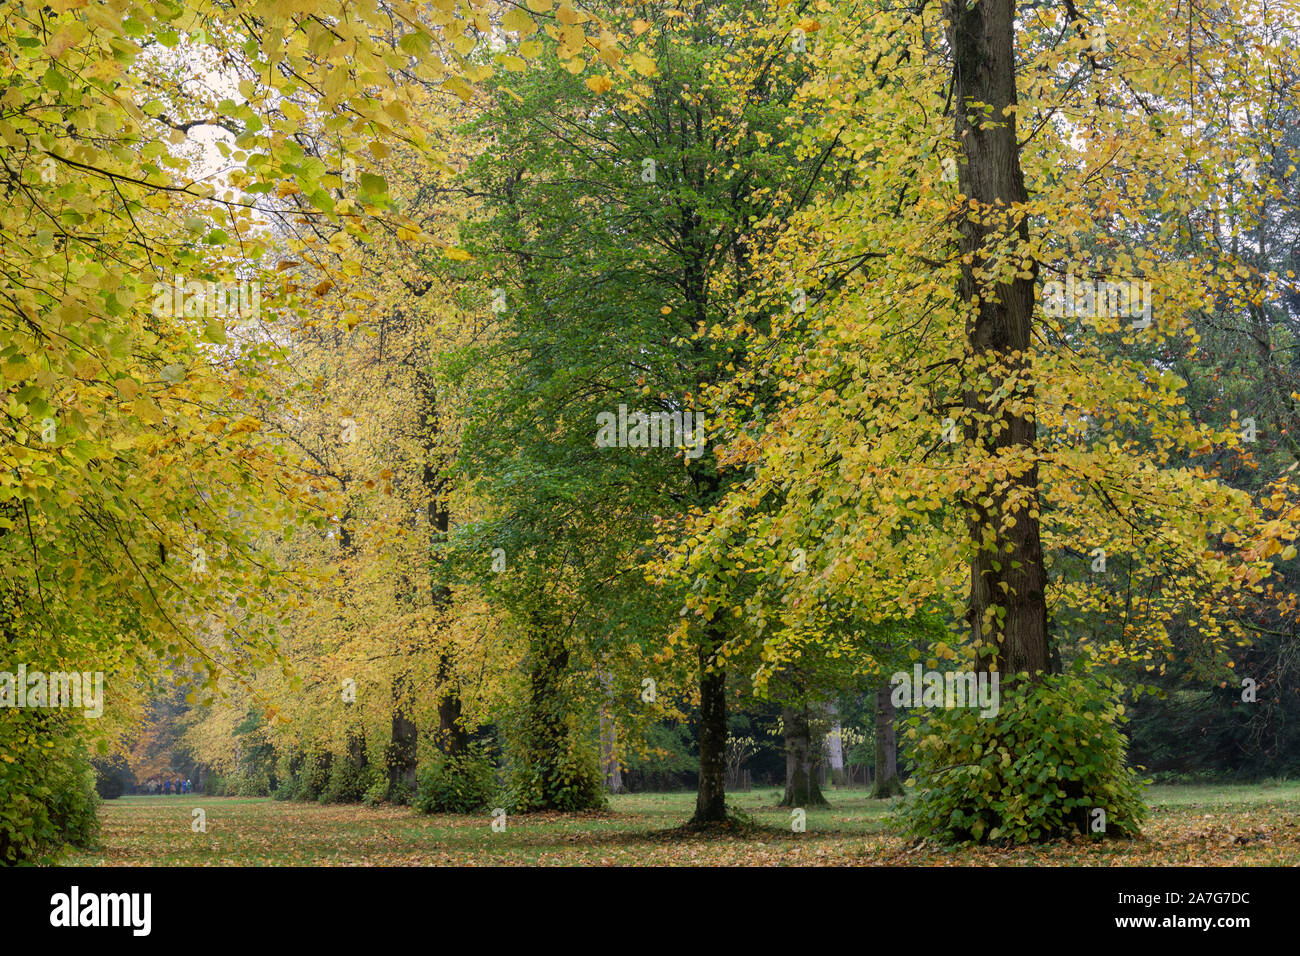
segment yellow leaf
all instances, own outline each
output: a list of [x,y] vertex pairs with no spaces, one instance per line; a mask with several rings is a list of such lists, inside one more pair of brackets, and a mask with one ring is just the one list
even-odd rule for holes
[[598,94],[603,94],[613,88],[613,82],[605,75],[601,74],[590,77],[585,81],[585,85],[594,92]]
[[[534,20],[522,8],[513,7],[502,18],[502,28],[507,31],[518,33],[523,37],[529,36],[536,32],[537,26]],[[523,52],[521,45],[521,53]]]
[[161,411],[148,398],[141,396],[134,401],[133,406],[133,411],[136,416],[143,421],[150,424],[157,424],[162,422],[163,418]]
[[657,72],[657,67],[655,61],[648,56],[639,52],[631,54],[630,61],[633,68],[638,72],[646,76],[654,76]]

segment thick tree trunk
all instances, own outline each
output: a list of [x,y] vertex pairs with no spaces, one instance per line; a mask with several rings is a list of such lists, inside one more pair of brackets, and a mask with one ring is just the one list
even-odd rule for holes
[[786,755],[786,789],[780,806],[797,807],[824,806],[828,805],[817,780],[820,740],[815,748],[808,704],[803,703],[795,707],[784,707],[782,717]]
[[352,766],[359,771],[363,771],[367,768],[368,762],[365,733],[363,728],[359,724],[349,727],[346,736],[346,742],[348,759]]
[[537,801],[531,809],[571,809],[565,798],[565,792],[573,782],[567,778],[570,745],[565,708],[565,691],[561,685],[569,661],[570,653],[557,629],[535,618],[533,636],[534,654],[530,677],[529,718],[531,742],[529,758],[539,792]]
[[[964,258],[957,291],[968,306],[964,404],[966,439],[986,453],[992,464],[967,501],[969,530],[976,550],[971,565],[969,621],[975,645],[982,649],[981,667],[1010,675],[1023,671],[1032,675],[1051,671],[1045,596],[1045,573],[1039,529],[1035,423],[1032,417],[1033,389],[1029,368],[1037,264],[1017,261],[1030,239],[1024,211],[1012,207],[1027,200],[1016,137],[1016,91],[1014,33],[1015,0],[951,0],[943,5],[954,59],[955,133],[959,148],[958,185],[968,208],[960,223],[960,251]],[[985,274],[997,269],[997,281]]]
[[[449,509],[443,493],[445,480],[438,467],[442,450],[438,447],[440,423],[436,384],[430,375],[422,372],[417,375],[417,389],[424,460],[421,481],[427,496],[426,511],[429,524],[429,539],[431,548],[447,540],[450,521]],[[448,756],[462,755],[468,751],[468,734],[463,724],[461,699],[454,671],[454,660],[449,652],[445,651],[439,656],[438,677],[438,747]],[[451,591],[434,580],[430,580],[431,602],[435,609],[448,610],[452,600]]]
[[874,778],[871,793],[872,797],[881,799],[896,796],[904,792],[897,771],[897,742],[895,726],[895,709],[892,698],[892,688],[886,683],[877,688],[874,731],[875,745]]
[[439,747],[448,756],[457,756],[467,753],[469,741],[463,722],[460,696],[451,676],[451,663],[449,655],[444,654],[440,659],[439,668]]
[[386,754],[389,789],[389,799],[413,799],[416,791],[416,768],[418,735],[416,723],[410,716],[407,678],[401,674],[393,684],[394,703],[391,721],[391,741]]
[[699,738],[700,760],[696,810],[690,824],[698,826],[725,822],[727,815],[725,796],[725,752],[727,731],[726,678],[724,666],[720,665],[715,671],[709,671],[708,667],[713,661],[717,642],[709,639],[699,647],[701,720]]

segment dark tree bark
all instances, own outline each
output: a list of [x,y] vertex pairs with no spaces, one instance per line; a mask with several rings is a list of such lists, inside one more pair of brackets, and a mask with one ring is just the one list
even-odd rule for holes
[[[1038,470],[1033,458],[1036,440],[1034,419],[1022,409],[1032,407],[1033,387],[1028,381],[1037,263],[1029,263],[1027,271],[1008,254],[1008,247],[1023,249],[1030,236],[1024,213],[1012,207],[1027,200],[1016,135],[1015,0],[954,1],[943,4],[954,58],[955,134],[959,145],[958,184],[968,208],[960,223],[960,251],[964,257],[958,295],[971,306],[966,328],[967,352],[964,374],[965,437],[998,463],[967,501],[969,528],[976,549],[971,566],[969,621],[975,645],[986,649],[980,665],[1007,675],[1048,673],[1051,668],[1045,597],[1045,575],[1038,519]],[[1000,269],[1000,283],[979,274]],[[1006,610],[1003,620],[989,614],[996,607]]]
[[346,736],[346,743],[348,759],[352,766],[359,771],[364,771],[368,765],[365,732],[359,723],[348,728]]
[[393,691],[394,703],[391,721],[391,742],[387,750],[386,755],[390,799],[397,799],[403,795],[403,788],[407,799],[413,798],[416,790],[417,725],[409,715],[409,685],[407,677],[403,673],[394,682]]
[[829,806],[821,790],[817,777],[820,762],[820,739],[814,740],[813,726],[807,702],[797,706],[784,708],[782,718],[786,755],[786,788],[780,806],[806,808],[812,806]]
[[727,730],[726,676],[724,665],[709,672],[718,642],[713,640],[702,643],[699,648],[701,721],[699,737],[700,763],[696,810],[690,825],[705,825],[725,822],[727,818],[725,794],[725,751]]
[[[449,533],[450,516],[444,492],[446,480],[438,468],[441,452],[438,447],[440,422],[436,383],[430,375],[421,370],[416,377],[424,461],[421,478],[427,498],[426,509],[429,525],[430,547],[445,542]],[[448,652],[440,654],[437,677],[438,689],[438,747],[448,756],[464,755],[468,749],[468,734],[464,726],[459,687],[454,675],[454,661]],[[450,589],[434,580],[430,581],[432,606],[436,609],[449,610],[452,598]]]
[[885,682],[876,690],[875,724],[874,729],[875,747],[874,776],[871,794],[874,798],[882,799],[900,795],[903,791],[897,768],[897,741],[895,725],[896,713],[892,698],[892,687]]
[[439,668],[439,680],[440,694],[438,710],[439,722],[439,745],[443,753],[449,756],[458,756],[468,752],[469,738],[463,722],[461,700],[458,687],[452,683],[450,657],[444,654],[440,659]]
[[585,810],[589,802],[585,782],[572,779],[569,771],[572,745],[567,718],[568,692],[563,685],[571,656],[560,628],[539,617],[534,618],[532,639],[533,657],[531,666],[527,732],[529,736],[528,759],[538,793],[529,809],[548,810]]

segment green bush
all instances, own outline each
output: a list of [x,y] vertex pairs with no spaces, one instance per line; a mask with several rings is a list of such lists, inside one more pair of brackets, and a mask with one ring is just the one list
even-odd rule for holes
[[375,807],[384,802],[387,796],[388,781],[382,774],[373,771],[370,775],[370,781],[362,797],[363,804],[369,807]]
[[99,832],[98,812],[99,798],[95,789],[96,775],[83,741],[50,715],[10,709],[0,710],[0,864],[50,863],[63,845],[83,847],[93,844]]
[[[540,810],[557,810],[563,812],[577,812],[606,808],[607,802],[604,781],[599,762],[599,754],[594,746],[585,746],[586,741],[571,741],[568,750],[546,753],[535,750],[523,760],[516,760],[510,774],[511,786],[505,804],[518,813]],[[548,764],[541,773],[541,764]]]
[[96,790],[101,799],[108,800],[120,798],[134,783],[134,778],[123,756],[119,754],[112,757],[100,757],[91,761],[96,774]]
[[386,779],[385,801],[393,804],[405,806],[411,804],[414,796],[407,782],[403,780],[399,780],[389,785]]
[[471,747],[469,752],[452,757],[440,756],[434,763],[421,768],[418,774],[418,791],[415,801],[415,808],[422,813],[476,813],[489,809],[497,788],[494,766],[488,754],[481,748]]
[[76,847],[87,847],[95,841],[99,833],[98,809],[100,801],[95,788],[95,772],[84,754],[72,764],[56,769],[52,775],[49,799],[49,818],[62,840]]
[[295,749],[278,751],[275,762],[275,773],[278,785],[271,795],[278,800],[292,800],[296,798],[301,782],[301,769],[303,758],[301,752]]
[[277,800],[292,800],[296,798],[299,782],[299,778],[295,777],[278,777],[278,787],[272,793],[272,797]]
[[230,778],[228,789],[232,795],[242,797],[253,797],[268,796],[270,792],[269,776],[266,772],[242,771]]
[[313,801],[318,800],[328,785],[333,757],[328,751],[316,751],[308,754],[303,760],[295,789],[294,800]]
[[337,757],[332,762],[328,781],[319,798],[320,803],[355,803],[361,801],[371,781],[366,770],[357,766],[350,759]]
[[[999,714],[983,719],[976,708],[941,710],[924,717],[913,717],[907,735],[913,742],[915,799],[905,803],[897,815],[913,835],[946,843],[1040,842],[1075,833],[1114,837],[1135,837],[1148,813],[1141,796],[1142,782],[1125,761],[1125,739],[1120,729],[1124,718],[1116,684],[1108,679],[1071,672],[1001,689]],[[1102,818],[1093,811],[1104,810],[1104,830],[1096,829]]]

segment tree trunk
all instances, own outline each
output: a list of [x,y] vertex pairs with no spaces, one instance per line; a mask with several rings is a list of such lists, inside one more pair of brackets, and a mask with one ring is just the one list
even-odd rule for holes
[[625,793],[618,754],[617,727],[612,716],[612,696],[611,681],[608,672],[601,671],[600,682],[605,698],[605,705],[601,711],[600,722],[601,766],[606,789],[612,794]]
[[365,771],[368,763],[364,728],[358,723],[348,728],[346,736],[346,742],[348,759],[352,766],[359,771]]
[[563,677],[569,661],[569,651],[557,629],[535,618],[533,635],[534,657],[530,674],[529,729],[531,740],[528,757],[538,793],[530,809],[574,809],[566,799],[565,793],[571,783],[566,774],[571,743],[567,729]]
[[897,768],[897,741],[895,727],[895,709],[892,698],[892,689],[887,682],[877,688],[874,732],[875,744],[874,776],[871,793],[872,797],[882,799],[900,795],[903,791]]
[[[443,493],[446,480],[437,467],[442,450],[438,447],[440,422],[436,383],[430,375],[421,371],[416,378],[424,462],[420,479],[427,497],[426,510],[429,527],[430,549],[447,541],[450,520],[449,509]],[[463,724],[462,708],[452,655],[445,649],[438,659],[438,746],[446,756],[461,756],[468,751],[468,734]],[[452,599],[450,589],[431,579],[431,604],[435,609],[449,610]]]
[[786,755],[786,789],[780,806],[803,808],[828,805],[818,783],[819,746],[815,748],[808,704],[803,702],[797,706],[784,708],[782,716]]
[[828,702],[825,706],[825,711],[829,724],[829,731],[826,738],[826,753],[833,783],[837,786],[844,784],[844,759],[842,737],[842,726],[834,702]]
[[408,680],[404,674],[395,679],[393,691],[394,705],[391,721],[391,741],[386,756],[390,799],[396,801],[413,799],[416,791],[417,727],[409,715],[409,703]]
[[468,750],[468,735],[463,722],[461,704],[458,688],[451,677],[451,663],[449,655],[445,654],[440,657],[439,668],[439,747],[446,756],[457,756],[465,754]]
[[708,640],[699,647],[701,720],[699,738],[700,762],[696,809],[690,825],[700,826],[725,822],[727,818],[725,798],[725,752],[727,731],[726,680],[724,665],[719,664],[716,670],[709,672],[708,667],[713,662],[717,641]]
[[837,787],[844,786],[844,727],[840,722],[840,711],[835,707],[835,702],[831,701],[826,706],[826,717],[831,727],[826,736],[826,753],[827,761],[831,767],[831,778]]
[[[960,148],[958,184],[968,209],[959,226],[963,264],[957,292],[968,306],[964,406],[966,439],[984,451],[992,463],[967,499],[968,527],[976,550],[971,565],[969,621],[975,646],[982,651],[981,667],[1010,675],[1023,671],[1033,675],[1051,671],[1045,595],[1045,572],[1039,531],[1035,425],[1032,415],[1033,393],[1027,358],[1031,345],[1037,264],[1015,262],[1029,241],[1029,226],[1022,210],[1011,208],[1027,200],[1016,137],[1015,0],[951,0],[943,5],[954,59],[955,135]],[[1000,282],[979,274],[997,269]]]
[[612,719],[606,714],[602,714],[600,720],[600,729],[602,760],[602,771],[606,788],[610,794],[625,793],[617,750],[617,729]]

